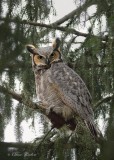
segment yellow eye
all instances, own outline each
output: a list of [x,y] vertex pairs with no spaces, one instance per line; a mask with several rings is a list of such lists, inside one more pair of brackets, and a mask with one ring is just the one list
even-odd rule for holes
[[42,64],[43,66],[44,62],[44,57],[39,55],[35,55],[33,59],[35,64]]
[[36,55],[37,60],[38,59],[42,59],[43,57],[39,55]]
[[53,51],[51,55],[50,56],[49,61],[50,59],[50,63],[57,62],[59,62],[61,59],[60,53],[57,51]]

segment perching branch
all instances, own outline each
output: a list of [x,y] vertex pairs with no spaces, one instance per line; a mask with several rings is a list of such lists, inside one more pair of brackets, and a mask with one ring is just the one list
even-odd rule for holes
[[[9,94],[11,97],[21,103],[22,103],[30,108],[35,109],[39,110],[37,111],[44,114],[46,114],[45,111],[45,109],[46,105],[40,102],[38,103],[39,104],[35,103],[29,99],[29,100],[24,97],[24,95],[16,93],[16,92],[11,90],[8,88],[1,85],[0,86],[0,92],[5,94]],[[113,95],[109,96],[108,96],[100,100],[95,104],[93,108],[96,110],[97,106],[98,107],[103,103],[105,103],[109,101],[113,98]]]
[[44,106],[45,108],[44,103],[43,105],[40,101],[39,104],[33,102],[29,99],[27,99],[23,96],[25,95],[18,94],[14,91],[13,91],[6,87],[0,85],[0,92],[5,93],[3,94],[8,94],[14,99],[21,103],[22,103],[30,108],[35,109],[39,110],[37,111],[44,114],[45,114],[45,109]]
[[[13,98],[19,102],[22,103],[28,107],[38,111],[38,112],[43,114],[47,116],[46,113],[46,108],[45,110],[46,106],[46,105],[40,102],[41,103],[37,104],[33,102],[29,99],[27,99],[23,96],[25,95],[18,94],[14,91],[10,90],[6,87],[0,85],[0,92],[5,93],[3,94],[8,94]],[[99,101],[96,105],[97,106],[106,101],[106,100],[110,100],[112,97],[113,96],[109,97],[108,97],[103,100]],[[103,138],[101,137],[99,137],[98,141],[99,145],[103,140]],[[42,142],[44,140],[41,140],[41,144]],[[53,129],[52,127],[51,131]],[[47,134],[46,135],[47,137]]]
[[2,93],[11,95],[12,97],[13,98],[19,102],[22,103],[22,96],[21,95],[16,93],[17,92],[12,91],[7,88],[0,85],[0,92],[2,92]]

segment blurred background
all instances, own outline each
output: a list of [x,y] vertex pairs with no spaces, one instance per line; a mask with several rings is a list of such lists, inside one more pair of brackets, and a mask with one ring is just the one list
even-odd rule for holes
[[[114,66],[114,4],[113,0],[69,0],[65,1],[61,0],[4,0],[0,0],[0,156],[2,160],[27,160],[36,160],[34,159],[43,160],[110,160],[114,160],[113,147],[114,149]],[[50,45],[54,37],[59,37],[61,40],[61,51],[67,64],[80,75],[87,85],[92,96],[92,103],[95,117],[95,121],[98,125],[104,137],[99,143],[95,142],[88,131],[80,121],[76,131],[70,135],[69,131],[64,127],[60,130],[55,129],[45,138],[46,133],[50,130],[51,125],[47,118],[42,114],[40,110],[36,110],[33,106],[37,101],[35,90],[34,76],[31,65],[31,58],[25,47],[26,44],[32,44],[38,47],[46,46]]]

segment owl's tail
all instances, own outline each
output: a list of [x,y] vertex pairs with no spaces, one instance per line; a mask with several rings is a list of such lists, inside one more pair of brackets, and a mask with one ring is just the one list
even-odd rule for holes
[[101,132],[95,124],[90,121],[84,121],[88,128],[89,128],[90,132],[95,140],[97,141],[99,138],[103,137],[102,133]]

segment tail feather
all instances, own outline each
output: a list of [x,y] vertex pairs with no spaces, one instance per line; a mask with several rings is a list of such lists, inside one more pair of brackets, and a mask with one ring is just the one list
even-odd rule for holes
[[100,131],[96,125],[89,121],[85,121],[86,124],[90,131],[90,132],[95,139],[99,138],[101,136],[101,132]]

